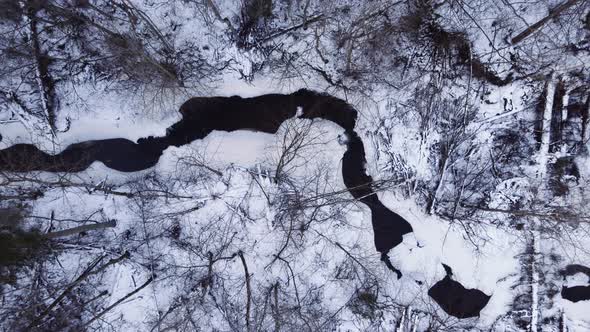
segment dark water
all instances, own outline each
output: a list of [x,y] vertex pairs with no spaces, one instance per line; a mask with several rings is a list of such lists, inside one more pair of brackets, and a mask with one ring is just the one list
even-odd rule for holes
[[438,282],[429,289],[428,295],[436,301],[447,314],[460,318],[477,317],[482,309],[486,306],[491,296],[489,296],[477,289],[467,289],[458,282],[452,279],[452,270],[448,265],[442,264],[447,274],[442,280]]
[[590,286],[581,286],[565,287],[564,285],[561,292],[562,298],[566,299],[573,302],[585,301],[590,300]]
[[[167,129],[167,134],[163,137],[150,137],[139,139],[137,143],[121,138],[88,141],[71,145],[57,155],[50,155],[29,144],[18,144],[0,151],[0,170],[18,172],[42,171],[55,172],[81,172],[98,160],[110,168],[124,172],[140,171],[155,166],[164,150],[170,146],[181,146],[205,137],[214,130],[231,131],[248,129],[269,133],[276,133],[282,123],[296,115],[298,106],[302,108],[301,118],[311,119],[320,118],[334,122],[344,129],[348,137],[347,149],[343,156],[342,171],[344,184],[353,197],[368,206],[372,213],[372,223],[376,250],[382,254],[382,261],[401,278],[401,273],[390,263],[387,253],[393,248],[402,242],[403,235],[413,231],[411,224],[382,204],[371,186],[373,180],[365,171],[365,151],[362,141],[354,129],[357,117],[357,111],[344,101],[328,95],[306,90],[300,90],[291,94],[269,94],[251,98],[231,97],[202,97],[190,99],[180,107],[181,120]],[[447,276],[428,292],[443,308],[448,307],[446,298],[464,297],[478,290],[466,290],[458,283]],[[477,313],[486,305],[474,300],[464,302],[464,307],[474,305],[460,312],[444,309],[450,314],[460,317],[472,317],[463,312]]]
[[573,265],[568,265],[564,271],[562,271],[562,276],[570,276],[578,273],[582,273],[586,274],[589,278],[587,286],[575,286],[571,287],[563,286],[561,293],[562,298],[566,299],[573,302],[585,301],[590,300],[590,268],[585,266],[576,264],[571,264]]

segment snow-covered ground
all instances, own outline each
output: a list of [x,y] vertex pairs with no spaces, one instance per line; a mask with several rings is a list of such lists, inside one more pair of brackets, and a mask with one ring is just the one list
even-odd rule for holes
[[[459,223],[451,224],[426,214],[410,200],[397,197],[392,191],[384,191],[380,196],[387,206],[407,219],[415,232],[406,236],[406,241],[391,252],[392,261],[405,275],[400,281],[381,264],[373,246],[370,213],[363,205],[346,203],[342,206],[346,222],[328,221],[313,226],[307,231],[322,234],[317,243],[303,242],[299,252],[288,253],[299,257],[291,268],[301,281],[299,293],[318,286],[323,288],[323,304],[334,311],[346,305],[355,291],[347,282],[333,280],[333,274],[341,262],[347,258],[346,253],[332,243],[338,243],[352,252],[361,254],[363,264],[381,281],[380,296],[393,298],[396,303],[427,311],[437,306],[426,294],[428,288],[444,276],[441,262],[451,266],[457,280],[466,287],[479,289],[492,297],[476,324],[482,327],[488,326],[507,311],[512,297],[510,288],[519,268],[517,256],[524,246],[518,236],[492,227],[486,229],[489,243],[473,244],[465,236]],[[194,212],[182,217],[181,224],[184,232],[197,236],[210,232],[211,219],[230,214],[220,238],[235,231],[237,242],[231,245],[245,252],[254,282],[262,284],[277,279],[288,283],[284,266],[276,262],[267,267],[282,244],[284,235],[272,226],[275,211],[264,198],[260,190],[276,190],[268,180],[262,179],[259,189],[253,185],[251,172],[260,174],[260,167],[267,168],[274,164],[282,130],[275,135],[248,131],[214,132],[205,138],[179,148],[169,148],[153,171],[159,174],[173,175],[183,171],[177,162],[184,156],[204,156],[208,166],[223,172],[224,181],[215,178],[205,182],[192,195],[201,197],[206,205]],[[125,198],[53,190],[35,204],[34,215],[47,215],[52,211],[59,211],[60,218],[80,218],[100,209],[105,215],[116,216],[119,223],[116,228],[107,232],[108,237],[118,238],[128,230],[141,227],[133,205]],[[103,107],[97,112],[84,113],[72,123],[72,130],[57,137],[62,145],[90,139],[121,137],[132,139],[153,134],[162,134],[167,123],[146,118],[126,123],[118,107]],[[297,169],[293,176],[306,177],[320,167],[327,171],[326,189],[331,192],[345,189],[341,178],[340,160],[345,148],[338,144],[337,137],[343,130],[327,121],[315,121],[310,137],[318,137],[314,145],[303,150],[295,162]],[[182,287],[165,278],[152,284],[105,316],[104,320],[124,323],[130,329],[144,330],[145,315],[169,306],[174,293],[183,291]],[[135,288],[150,275],[131,262],[116,267],[104,280],[113,302]],[[194,264],[191,259],[160,240],[148,244],[149,255],[157,256],[161,264]],[[80,176],[84,178],[89,175],[96,181],[104,179],[121,183],[142,175],[134,174],[120,174],[97,164]],[[220,89],[222,95],[253,96],[263,92],[271,92],[269,87],[230,85]],[[239,262],[233,261],[221,269],[230,278],[239,278],[243,273]],[[178,211],[193,204],[187,201],[158,206],[158,213]],[[234,213],[245,213],[236,207],[244,207],[251,220],[245,223],[233,220]],[[338,317],[344,321],[356,320],[343,310]],[[81,269],[87,264],[86,260],[78,260],[73,269]],[[209,323],[213,327],[221,320],[212,313]],[[285,122],[284,126],[307,121],[294,119]],[[11,133],[14,142],[20,136]],[[441,309],[434,311],[444,318]],[[166,114],[165,118],[174,118],[173,114]]]
[[[590,331],[590,301],[571,302],[560,297],[561,286],[587,285],[587,277],[579,273],[564,279],[558,272],[568,264],[590,265],[590,240],[587,222],[555,224],[545,209],[586,200],[590,158],[577,157],[581,181],[563,198],[548,197],[547,168],[559,154],[551,152],[549,132],[540,134],[539,149],[496,179],[488,173],[477,174],[478,167],[504,167],[494,154],[497,135],[506,130],[518,130],[535,121],[535,105],[545,82],[525,79],[503,86],[473,83],[474,77],[457,77],[454,86],[442,86],[432,92],[460,102],[425,107],[417,92],[439,83],[434,78],[404,69],[400,79],[385,66],[378,77],[400,83],[401,88],[388,83],[358,92],[338,85],[363,86],[353,75],[342,75],[343,51],[331,39],[332,34],[306,28],[300,39],[287,35],[275,42],[297,56],[297,75],[266,67],[254,75],[255,67],[267,60],[258,52],[227,44],[226,35],[207,26],[186,1],[167,6],[150,1],[134,1],[163,32],[176,23],[170,42],[178,47],[195,42],[208,58],[232,63],[208,84],[159,94],[127,90],[99,80],[77,78],[57,86],[60,101],[56,135],[52,138],[13,120],[0,124],[0,150],[18,143],[32,143],[50,153],[58,153],[74,142],[122,137],[133,141],[146,136],[164,136],[168,127],[181,119],[177,108],[192,96],[233,96],[250,97],[272,93],[290,93],[302,88],[324,91],[351,103],[359,112],[357,128],[366,150],[367,172],[377,181],[386,181],[378,196],[388,208],[404,217],[415,231],[389,253],[392,263],[404,274],[400,280],[383,264],[374,248],[370,209],[352,200],[342,181],[343,129],[328,121],[293,118],[283,123],[276,135],[250,131],[216,132],[182,147],[169,147],[154,168],[134,173],[117,172],[97,162],[84,172],[70,175],[39,173],[23,185],[38,188],[44,194],[28,202],[28,226],[47,232],[78,226],[78,221],[99,222],[116,219],[117,227],[104,229],[92,242],[79,235],[57,251],[55,264],[47,267],[50,277],[72,282],[100,255],[114,259],[127,250],[132,256],[93,277],[90,289],[107,292],[99,307],[115,306],[93,324],[113,331],[148,331],[178,325],[177,330],[231,331],[254,329],[244,322],[253,322],[258,330],[289,330],[293,326],[306,326],[308,330],[357,331],[421,331],[432,330],[553,331],[560,325],[563,331]],[[461,320],[448,316],[427,294],[428,289],[445,276],[442,262],[453,269],[453,278],[467,288],[479,289],[492,297],[478,318]],[[512,69],[501,58],[517,51],[511,46],[500,50],[484,31],[499,24],[494,14],[475,22],[447,8],[440,23],[450,28],[464,27],[475,53],[496,66],[499,76]],[[465,193],[458,180],[484,177],[484,188],[466,193],[481,198],[466,202],[485,202],[483,217],[475,221],[437,214],[436,199],[459,192],[458,203]],[[500,24],[519,30],[546,16],[547,8],[524,5],[496,11],[491,4],[481,7],[499,14],[519,9],[518,19]],[[305,131],[306,143],[285,168],[286,179],[274,181],[285,143],[294,131]],[[544,100],[543,128],[550,127],[553,96],[558,80],[574,79],[556,69],[547,85],[550,97]],[[238,2],[216,1],[219,12],[235,26],[242,11]],[[355,27],[362,21],[345,21],[374,8],[360,2],[335,21]],[[458,137],[448,159],[439,166],[441,146]],[[362,69],[360,49],[352,42],[348,61]],[[531,300],[527,309],[515,308],[518,296]],[[504,212],[519,204],[527,214],[511,215]],[[520,314],[530,325],[516,327],[512,319]],[[547,203],[533,211],[525,210],[534,199]],[[286,317],[282,329],[273,321],[279,312]],[[125,297],[153,277],[154,281],[129,298]],[[522,135],[534,144],[532,124]],[[562,67],[580,66],[569,56]],[[546,55],[548,61],[560,54],[557,47]],[[556,33],[553,29],[542,35],[544,41]],[[228,24],[212,18],[212,26]],[[93,317],[87,311],[81,321]],[[434,207],[425,209],[428,198]],[[454,124],[467,124],[458,130]]]

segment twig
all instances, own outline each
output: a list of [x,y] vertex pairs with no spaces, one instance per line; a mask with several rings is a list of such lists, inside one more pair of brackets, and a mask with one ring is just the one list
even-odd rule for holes
[[98,258],[85,269],[83,273],[62,292],[42,313],[28,326],[27,330],[31,330],[35,327],[39,325],[40,321],[57,305],[64,299],[67,294],[71,291],[81,282],[90,275],[92,270],[107,256],[105,255]]
[[81,326],[82,329],[86,327],[106,314],[106,313],[114,308],[130,297],[134,295],[150,284],[154,279],[154,276],[152,276],[143,284],[117,301],[113,304],[102,311],[102,312],[95,316],[90,320],[88,322]]
[[303,20],[305,21],[301,23],[291,27],[281,30],[263,38],[260,42],[264,42],[268,41],[285,34],[303,27],[307,28],[307,25],[322,20],[324,16],[323,14],[319,14],[309,19]]
[[115,227],[116,225],[115,220],[109,220],[111,221],[99,223],[84,225],[71,228],[64,230],[48,233],[43,236],[46,238],[51,239],[79,234],[79,233],[94,230],[110,227]]
[[250,276],[249,274],[247,265],[242,251],[241,250],[237,253],[243,265],[246,281],[247,302],[246,303],[246,323],[247,331],[251,331],[250,322],[250,315],[251,295]]

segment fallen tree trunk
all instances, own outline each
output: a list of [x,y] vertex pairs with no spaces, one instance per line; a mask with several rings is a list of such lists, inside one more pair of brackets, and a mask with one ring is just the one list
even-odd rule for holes
[[115,219],[110,221],[101,223],[91,224],[79,226],[71,228],[64,230],[48,233],[44,235],[45,238],[52,239],[57,238],[74,235],[84,232],[105,228],[110,227],[115,227],[116,225]]
[[134,290],[118,300],[114,303],[95,316],[82,326],[82,328],[84,328],[91,324],[95,321],[99,319],[111,310],[120,304],[146,287],[154,280],[154,276],[152,276],[143,284]]
[[512,37],[511,43],[514,45],[520,42],[537,31],[543,26],[550,20],[560,15],[561,13],[575,5],[580,0],[568,0],[549,11],[549,14],[529,27],[519,34],[513,38]]

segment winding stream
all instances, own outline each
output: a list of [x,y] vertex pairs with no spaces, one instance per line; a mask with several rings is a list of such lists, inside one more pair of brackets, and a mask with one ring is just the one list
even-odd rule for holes
[[[303,111],[299,117],[309,119],[320,118],[334,122],[344,129],[348,137],[347,149],[343,156],[342,171],[344,184],[353,197],[366,205],[371,211],[375,246],[385,264],[400,278],[402,273],[392,266],[387,255],[390,250],[402,242],[403,235],[414,231],[411,226],[404,218],[384,206],[371,186],[373,180],[365,171],[365,151],[361,138],[354,130],[358,112],[344,101],[328,95],[306,90],[300,90],[291,94],[269,94],[251,98],[231,97],[200,97],[190,99],[180,107],[181,120],[167,129],[165,137],[150,137],[139,139],[137,143],[121,138],[88,141],[70,145],[59,154],[50,155],[29,144],[18,144],[0,151],[0,170],[16,172],[44,171],[53,172],[79,172],[85,170],[95,161],[99,161],[109,168],[124,172],[140,171],[155,166],[164,150],[170,146],[181,146],[205,137],[214,130],[231,131],[248,129],[274,134],[284,121],[297,115],[297,110],[300,106]],[[453,272],[448,268],[446,277],[431,288],[428,293],[448,314],[461,318],[477,316],[482,308],[487,304],[489,297],[478,290],[468,289],[450,278]]]

